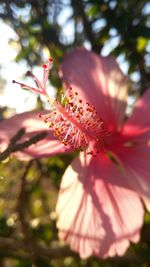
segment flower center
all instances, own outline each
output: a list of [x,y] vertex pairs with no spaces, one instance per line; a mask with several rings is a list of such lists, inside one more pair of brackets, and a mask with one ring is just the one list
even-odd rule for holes
[[72,149],[77,150],[87,149],[87,153],[93,155],[99,152],[104,146],[104,136],[108,134],[105,128],[103,121],[97,115],[95,108],[88,103],[83,104],[81,99],[78,99],[78,92],[73,93],[72,87],[69,87],[66,92],[61,94],[61,100],[56,99],[53,103],[53,109],[48,114],[44,115],[40,114],[40,117],[44,119],[45,123],[48,123],[49,127],[53,129],[55,134],[64,145],[69,145]]
[[83,101],[78,98],[78,93],[73,91],[70,86],[65,93],[61,92],[60,102],[57,98],[53,100],[47,95],[46,90],[46,82],[48,79],[48,75],[52,64],[52,60],[50,59],[48,64],[43,64],[43,80],[41,83],[31,72],[27,72],[27,75],[33,78],[36,84],[36,88],[14,81],[13,82],[21,85],[21,87],[26,88],[38,93],[43,94],[46,96],[52,107],[52,108],[48,114],[39,114],[39,117],[43,119],[45,123],[48,124],[50,129],[54,130],[54,134],[65,146],[69,145],[72,149],[77,150],[81,150],[86,149],[87,154],[96,155],[100,150],[104,149],[104,145],[105,137],[108,136],[108,133],[101,118],[99,118],[96,111],[94,107],[88,103],[83,103]]

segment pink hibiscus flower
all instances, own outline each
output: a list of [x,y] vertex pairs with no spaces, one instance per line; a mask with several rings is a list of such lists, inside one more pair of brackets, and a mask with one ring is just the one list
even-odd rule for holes
[[[95,255],[104,258],[110,256],[123,255],[129,246],[130,241],[134,243],[139,242],[140,231],[143,221],[143,214],[144,210],[141,201],[142,199],[148,209],[150,209],[150,148],[150,115],[149,111],[150,95],[150,90],[147,90],[143,97],[137,102],[131,117],[125,121],[125,114],[127,94],[127,82],[124,76],[119,69],[115,61],[112,57],[103,58],[91,52],[84,50],[77,50],[68,55],[63,63],[61,74],[66,84],[71,84],[73,88],[77,91],[81,98],[89,102],[95,107],[98,116],[102,119],[109,134],[103,136],[104,140],[104,149],[98,153],[96,157],[91,156],[81,152],[78,158],[73,161],[66,171],[62,179],[57,206],[58,219],[57,226],[59,230],[59,236],[69,244],[73,250],[79,252],[81,257],[85,258],[91,255]],[[95,142],[95,150],[97,150],[97,145]]]
[[[125,121],[125,114],[127,94],[127,82],[124,76],[119,69],[115,61],[112,57],[103,58],[93,53],[82,49],[78,49],[67,56],[62,65],[61,74],[66,85],[72,85],[73,90],[69,87],[66,92],[62,96],[60,102],[56,99],[54,101],[47,96],[52,106],[52,110],[47,114],[41,116],[50,128],[49,132],[50,138],[46,147],[47,140],[41,140],[44,144],[38,153],[38,145],[33,145],[25,151],[21,152],[34,156],[47,156],[51,154],[62,152],[62,143],[65,152],[68,149],[79,149],[84,150],[72,163],[68,168],[63,176],[56,209],[58,216],[57,226],[59,230],[59,237],[69,243],[72,249],[78,252],[83,259],[92,255],[104,258],[110,256],[120,255],[124,254],[130,243],[130,241],[135,243],[139,242],[140,232],[143,222],[144,208],[142,202],[143,201],[148,209],[150,209],[150,186],[150,166],[149,162],[150,156],[150,115],[148,111],[150,98],[150,90],[147,90],[143,97],[138,101],[131,117]],[[18,128],[20,121],[30,135],[41,130],[41,123],[38,118],[32,117],[32,113],[27,113],[18,115],[8,121],[1,122],[1,130],[2,134],[1,141],[7,143],[9,138],[13,135],[14,129],[10,130],[9,123],[13,123]],[[21,86],[46,95],[46,83],[51,65],[51,61],[46,65],[44,65],[44,74],[42,83],[34,76],[30,73],[27,73],[34,78],[37,88],[32,88],[23,84]],[[58,141],[50,135],[53,130],[59,141]],[[51,146],[51,141],[55,141],[55,145]]]

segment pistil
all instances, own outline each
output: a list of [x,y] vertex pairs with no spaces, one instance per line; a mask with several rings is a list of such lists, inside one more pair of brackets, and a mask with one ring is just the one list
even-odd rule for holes
[[48,64],[43,64],[43,78],[42,82],[31,72],[27,72],[27,75],[31,77],[34,81],[37,87],[32,87],[16,81],[12,82],[18,84],[23,88],[31,90],[37,93],[45,95],[50,103],[52,108],[48,114],[39,114],[39,117],[43,119],[45,123],[47,123],[50,129],[54,130],[54,134],[65,146],[69,145],[73,150],[81,150],[85,149],[88,154],[95,155],[102,149],[104,149],[104,142],[105,138],[108,134],[103,121],[98,115],[94,107],[89,103],[83,103],[82,99],[78,98],[78,93],[73,91],[69,86],[65,93],[61,91],[61,100],[55,99],[50,98],[46,91],[46,84],[52,65],[52,59],[49,59]]

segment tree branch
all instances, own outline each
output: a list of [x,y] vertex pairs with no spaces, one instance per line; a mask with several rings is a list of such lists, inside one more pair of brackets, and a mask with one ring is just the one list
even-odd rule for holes
[[96,40],[92,30],[91,24],[88,19],[84,10],[84,8],[83,1],[79,0],[71,0],[71,4],[75,12],[74,13],[76,17],[76,15],[79,16],[82,20],[83,24],[85,33],[87,38],[91,44],[92,48],[92,50],[98,53],[100,52],[100,46],[96,44]]
[[[6,250],[11,253],[15,253],[16,257],[20,257],[18,256],[21,255],[21,258],[26,258],[31,259],[31,250],[30,253],[28,247],[25,243],[15,239],[10,238],[6,238],[0,237],[0,248],[1,252],[3,251],[4,255]],[[42,258],[51,258],[56,259],[66,257],[68,256],[77,257],[77,254],[71,251],[70,251],[68,247],[49,248],[45,246],[32,244],[32,250],[36,255],[37,257]]]
[[21,182],[20,191],[18,198],[18,202],[17,209],[19,217],[21,223],[22,231],[23,232],[26,243],[30,244],[28,245],[30,246],[33,242],[33,240],[29,225],[26,219],[26,213],[27,195],[26,188],[27,182],[26,177],[32,165],[33,161],[29,161],[21,178]]
[[15,143],[25,134],[25,129],[20,129],[22,130],[19,130],[15,136],[11,139],[9,144],[7,148],[1,153],[0,154],[0,161],[2,161],[6,159],[6,158],[10,156],[10,154],[18,151],[21,151],[33,144],[34,144],[43,139],[47,136],[48,133],[47,132],[43,132],[39,133],[34,136],[33,136],[28,140],[18,144]]

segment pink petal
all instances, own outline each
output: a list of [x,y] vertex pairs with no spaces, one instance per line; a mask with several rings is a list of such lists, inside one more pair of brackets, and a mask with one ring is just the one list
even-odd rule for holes
[[123,165],[126,172],[127,174],[128,172],[127,178],[130,185],[132,185],[134,190],[135,190],[142,195],[149,198],[150,199],[150,163],[150,147],[146,147],[146,145],[140,144],[138,144],[138,143],[134,145],[129,147],[123,147],[115,150],[115,152],[121,161]]
[[120,255],[124,254],[129,245],[129,241],[136,243],[139,239],[139,232],[143,223],[143,207],[137,194],[129,189],[127,184],[122,174],[113,162],[112,162],[105,156],[101,154],[101,155],[94,158],[81,155],[80,158],[75,159],[65,172],[61,185],[58,201],[56,209],[58,214],[58,221],[57,226],[59,230],[59,237],[69,243],[72,249],[80,253],[81,258],[85,258],[94,255],[104,258],[110,256]]
[[57,138],[55,138],[53,134],[48,127],[48,125],[44,123],[41,119],[38,118],[38,112],[33,111],[31,112],[27,112],[13,116],[12,118],[5,120],[3,120],[0,124],[0,150],[3,151],[7,146],[11,138],[17,133],[19,129],[24,128],[25,128],[26,134],[20,139],[18,143],[22,142],[35,135],[44,131],[48,131],[48,133],[47,137],[43,139],[34,145],[34,144],[30,146],[22,151],[14,153],[18,158],[24,160],[29,159],[35,157],[47,157],[58,153],[62,153],[70,150],[67,148],[62,144],[60,142]]
[[84,49],[78,49],[68,55],[65,59],[62,65],[61,75],[67,85],[71,85],[75,91],[79,91],[79,97],[85,101],[93,104],[101,118],[103,119],[110,131],[115,130],[122,124],[124,118],[124,114],[126,106],[127,92],[127,82],[124,76],[120,70],[114,58],[112,57],[101,57],[94,53],[88,51]]
[[150,100],[150,90],[147,90],[143,96],[136,104],[132,115],[127,121],[122,129],[122,145],[117,145],[114,147],[114,151],[118,156],[120,160],[121,160],[127,175],[126,175],[128,182],[132,188],[138,192],[142,198],[148,210],[150,210],[150,114],[149,110]]
[[150,137],[150,114],[149,110],[150,104],[150,89],[148,89],[144,94],[137,102],[134,108],[132,116],[127,120],[122,129],[122,134],[127,138],[131,138],[137,141],[139,140],[140,141],[142,140],[141,138],[145,137],[149,139]]

